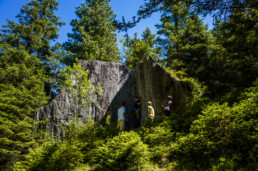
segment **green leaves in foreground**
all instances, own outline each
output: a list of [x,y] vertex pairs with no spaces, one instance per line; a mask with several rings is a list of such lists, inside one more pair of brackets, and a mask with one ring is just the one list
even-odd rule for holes
[[33,146],[34,141],[33,118],[34,112],[36,112],[39,107],[47,103],[47,99],[44,90],[44,82],[45,76],[43,70],[38,67],[40,63],[38,59],[34,55],[29,55],[23,47],[19,47],[18,49],[14,48],[7,44],[3,43],[0,46],[1,51],[0,54],[0,164],[0,171],[17,160],[23,159],[23,154],[28,153],[28,148]]
[[136,170],[142,167],[147,164],[148,164],[149,158],[149,154],[148,150],[147,145],[142,142],[140,137],[137,133],[133,132],[125,132],[120,135],[108,140],[106,143],[101,145],[95,149],[90,152],[92,153],[90,153],[92,157],[90,161],[90,163],[99,169],[104,170]]
[[257,101],[258,93],[257,88],[257,80],[252,88],[247,89],[242,101],[231,106],[226,103],[222,104],[214,103],[205,108],[200,116],[193,123],[190,130],[190,133],[185,136],[179,138],[176,142],[171,145],[171,149],[170,160],[178,160],[180,168],[197,169],[203,168],[206,169],[213,167],[219,170],[237,168],[244,168],[248,170],[254,170],[257,166],[257,156],[254,155],[257,154],[258,132],[258,123],[257,119],[258,109]]

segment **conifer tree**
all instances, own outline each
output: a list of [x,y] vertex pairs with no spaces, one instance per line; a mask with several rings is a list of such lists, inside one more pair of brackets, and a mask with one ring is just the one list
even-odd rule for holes
[[0,158],[1,168],[5,168],[17,160],[22,159],[23,155],[27,153],[28,148],[34,144],[33,118],[35,113],[39,107],[44,105],[47,101],[46,93],[44,89],[46,83],[49,79],[46,78],[51,75],[51,70],[49,69],[48,60],[50,56],[55,56],[53,50],[51,50],[50,41],[54,40],[59,36],[57,35],[58,27],[63,25],[54,13],[57,8],[58,3],[54,0],[32,0],[32,1],[23,6],[19,15],[17,15],[18,23],[13,22],[9,20],[7,24],[3,27],[0,34],[1,39],[0,50],[0,118],[1,125],[0,128],[1,133],[0,142]]
[[213,57],[211,63],[211,69],[214,74],[211,76],[211,81],[224,87],[226,86],[230,89],[240,87],[244,88],[245,87],[251,86],[252,82],[257,78],[258,70],[258,32],[257,28],[258,20],[258,9],[247,8],[249,9],[240,10],[236,11],[230,16],[228,21],[221,21],[217,20],[214,28],[212,32],[216,40],[217,46],[221,48],[217,51],[213,51]]
[[86,0],[86,3],[82,3],[81,6],[76,8],[76,14],[78,18],[71,21],[71,25],[73,28],[73,32],[68,34],[69,40],[64,45],[65,48],[73,53],[77,59],[82,60],[90,60],[115,61],[119,60],[118,54],[118,50],[116,42],[116,33],[115,35],[116,28],[113,21],[114,21],[115,15],[109,5],[110,0]]
[[[257,9],[257,1],[255,0],[208,0],[210,1],[204,0],[184,0],[183,2],[187,4],[192,10],[196,15],[197,15],[201,14],[205,16],[208,14],[210,14],[217,18],[217,17],[223,19],[227,19],[229,15],[233,13],[234,11],[243,10],[248,8],[253,9]],[[139,8],[137,12],[137,16],[134,16],[131,21],[127,22],[123,19],[122,21],[117,21],[117,26],[119,30],[125,31],[133,27],[139,22],[143,19],[150,17],[153,13],[166,11],[168,7],[176,5],[181,1],[177,0],[145,0],[145,3]]]
[[60,19],[54,13],[58,8],[58,3],[54,0],[33,0],[22,7],[20,13],[16,16],[19,22],[17,23],[13,22],[9,20],[8,21],[7,25],[4,25],[4,30],[3,28],[2,33],[4,40],[10,44],[14,47],[24,46],[26,50],[27,50],[29,54],[34,54],[42,60],[46,60],[47,56],[51,54],[51,50],[50,41],[56,40],[58,37],[58,28],[65,24],[59,21]]
[[63,60],[68,58],[67,57],[71,56],[71,53],[68,52],[62,48],[62,44],[61,43],[57,43],[51,48],[51,52],[50,56],[47,57],[47,61],[45,63],[48,75],[47,75],[48,77],[46,82],[47,86],[44,87],[46,87],[48,92],[46,93],[48,94],[50,98],[54,98],[54,97],[60,89],[61,79],[62,78],[60,75],[60,69],[62,69],[64,65],[62,64],[67,62]]
[[158,39],[158,40],[164,51],[167,58],[168,66],[172,65],[173,68],[178,71],[182,71],[186,72],[190,76],[205,79],[207,78],[201,78],[205,69],[208,59],[209,46],[211,37],[210,33],[207,31],[207,27],[203,24],[201,19],[198,16],[191,12],[189,6],[184,2],[180,2],[177,4],[169,7],[163,14],[161,20],[162,24],[157,26],[159,29],[158,34],[164,36]]
[[[54,54],[51,48],[51,41],[58,39],[58,31],[59,27],[63,26],[65,23],[58,21],[61,19],[53,13],[58,9],[58,3],[54,0],[32,0],[22,7],[19,14],[15,17],[18,19],[18,23],[13,22],[9,20],[8,21],[7,25],[4,25],[0,33],[3,38],[2,42],[8,42],[12,47],[19,48],[20,46],[24,46],[26,51],[31,55],[36,55],[41,61],[40,67],[44,68],[46,74],[49,78],[53,74],[48,64],[48,59]],[[49,79],[44,81],[46,81],[46,92],[50,97],[52,93],[49,93],[52,89],[50,85],[52,83],[48,83]]]
[[33,144],[33,116],[40,106],[44,105],[47,100],[44,90],[44,71],[38,67],[40,65],[40,61],[36,56],[28,54],[24,47],[14,48],[6,43],[2,43],[0,46],[1,51],[0,54],[0,125],[0,169],[3,169],[17,160],[22,159],[22,157]]
[[159,53],[160,55],[160,49],[154,46],[156,42],[154,33],[153,35],[148,27],[142,34],[142,39],[141,39],[137,37],[137,33],[134,34],[134,38],[131,39],[130,37],[126,36],[126,38],[124,42],[123,43],[123,48],[125,49],[125,53],[126,63],[128,67],[133,68],[135,67],[137,63],[141,61],[144,57],[151,57],[155,60],[159,60],[160,58]]

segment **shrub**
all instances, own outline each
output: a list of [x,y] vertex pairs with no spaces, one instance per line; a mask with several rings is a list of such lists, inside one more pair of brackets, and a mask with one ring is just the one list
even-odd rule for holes
[[64,170],[70,170],[80,165],[81,162],[82,164],[83,159],[83,155],[80,150],[80,143],[75,141],[74,140],[72,144],[68,143],[59,144],[58,149],[52,154],[50,159],[49,160],[49,170],[57,170],[55,171]]
[[95,165],[98,169],[105,170],[137,170],[147,164],[149,160],[148,156],[149,156],[147,145],[143,144],[140,137],[137,133],[130,131],[132,132],[125,132],[120,135],[108,140],[105,144],[100,145],[99,147],[95,149],[90,152],[91,156],[90,164]]
[[46,140],[46,142],[36,148],[32,149],[29,150],[29,154],[25,155],[26,159],[25,161],[16,162],[13,167],[13,170],[34,170],[43,171],[48,169],[49,164],[49,160],[51,157],[52,153],[53,153],[57,150],[58,146],[56,141],[50,140]]
[[257,86],[248,89],[239,103],[235,103],[231,108],[227,103],[222,104],[214,103],[206,107],[198,117],[198,119],[193,122],[189,134],[178,139],[171,147],[171,152],[170,156],[171,160],[176,160],[180,161],[178,166],[180,167],[192,169],[207,169],[212,167],[215,168],[243,168],[249,170],[254,170],[257,165],[256,160],[254,155],[257,150],[256,144],[258,143],[258,135],[257,130],[258,126],[257,115],[258,111],[257,100],[258,95]]
[[83,156],[80,150],[80,146],[77,141],[76,143],[75,141],[71,144],[66,142],[62,143],[60,142],[56,142],[55,140],[51,140],[46,142],[42,145],[34,149],[30,149],[30,154],[26,155],[26,159],[27,160],[18,162],[13,166],[13,170],[26,170],[39,171],[52,170],[50,171],[68,170],[72,169],[80,165],[80,164],[83,160]]

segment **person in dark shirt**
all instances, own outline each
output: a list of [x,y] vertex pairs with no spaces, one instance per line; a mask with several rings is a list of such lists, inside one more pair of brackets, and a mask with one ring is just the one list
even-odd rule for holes
[[138,96],[135,96],[135,100],[132,110],[134,114],[134,127],[136,128],[140,126],[140,118],[141,120],[140,111],[140,107],[143,102],[143,101],[140,100]]
[[169,116],[171,112],[172,104],[172,96],[168,96],[168,97],[167,101],[164,102],[162,106],[164,113],[166,116]]

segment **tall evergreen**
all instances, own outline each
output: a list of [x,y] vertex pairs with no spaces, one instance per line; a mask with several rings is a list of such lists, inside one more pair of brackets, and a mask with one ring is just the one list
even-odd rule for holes
[[[224,19],[227,19],[230,14],[232,14],[232,12],[249,8],[252,9],[257,9],[257,1],[255,0],[208,0],[210,1],[204,0],[183,0],[185,1],[180,1],[186,3],[193,11],[197,15],[201,14],[205,16],[208,14],[214,15],[212,16],[217,17]],[[117,21],[117,26],[119,30],[123,30],[124,31],[135,26],[139,22],[143,19],[150,17],[153,13],[166,11],[166,10],[169,6],[173,6],[178,4],[179,0],[145,0],[145,3],[139,8],[137,12],[137,16],[134,16],[131,21],[127,22],[123,19],[122,21]]]
[[157,26],[159,30],[158,34],[162,36],[158,38],[158,40],[164,51],[167,58],[167,62],[169,66],[171,65],[175,70],[179,71],[183,71],[190,76],[199,78],[203,80],[208,79],[202,74],[205,68],[208,61],[209,47],[211,36],[206,27],[198,16],[191,12],[191,8],[184,2],[179,2],[178,4],[170,6],[164,12],[161,19],[162,24]]
[[125,49],[125,53],[126,65],[130,67],[130,68],[134,68],[138,62],[143,61],[141,60],[145,57],[151,57],[155,60],[159,60],[160,58],[160,49],[156,47],[155,48],[156,38],[155,40],[156,35],[151,33],[150,29],[149,28],[145,28],[147,29],[142,33],[142,39],[138,38],[137,35],[138,37],[137,33],[135,33],[133,38],[128,37],[127,35],[125,36],[126,38],[124,42],[123,43],[123,48]]
[[33,126],[33,116],[40,106],[44,105],[46,102],[46,98],[44,90],[44,71],[39,68],[40,61],[36,56],[28,54],[24,47],[14,48],[3,42],[0,46],[1,51],[0,54],[0,125],[0,168],[1,170],[17,160],[22,159],[23,154],[27,153],[28,148],[32,146],[34,137]]
[[21,8],[19,15],[17,15],[18,21],[17,23],[10,21],[4,26],[0,33],[1,40],[0,49],[0,120],[1,124],[0,129],[1,133],[0,142],[0,158],[1,168],[5,168],[17,160],[23,159],[23,155],[27,153],[29,147],[31,147],[34,143],[33,119],[36,111],[47,102],[45,87],[46,83],[52,72],[48,64],[49,56],[55,56],[54,52],[51,48],[50,41],[55,40],[58,36],[58,27],[63,25],[54,13],[57,9],[58,3],[54,0],[33,0]]
[[[59,27],[63,26],[65,23],[58,21],[61,19],[56,16],[54,12],[58,9],[58,3],[54,0],[32,0],[22,7],[19,14],[15,17],[18,19],[18,23],[8,20],[7,25],[4,25],[0,33],[3,38],[2,42],[8,42],[12,47],[19,48],[20,46],[24,46],[26,51],[31,55],[36,55],[41,61],[41,67],[44,68],[46,74],[51,77],[52,73],[51,69],[47,63],[50,56],[53,56],[53,52],[51,48],[51,41],[58,39],[58,33]],[[46,79],[46,89],[47,89],[46,93],[51,97],[51,88],[50,84]]]
[[58,37],[58,28],[65,24],[60,22],[58,17],[53,13],[58,9],[58,3],[54,0],[33,0],[28,3],[22,7],[20,13],[16,16],[19,22],[17,23],[13,22],[9,20],[8,21],[7,25],[4,25],[4,29],[2,30],[2,34],[4,41],[8,42],[14,47],[24,46],[26,50],[27,50],[29,54],[34,54],[42,60],[46,60],[47,56],[51,54],[51,50],[50,41],[56,40]]
[[225,85],[229,89],[234,89],[238,87],[246,87],[251,86],[252,82],[256,80],[258,72],[258,34],[257,26],[258,24],[258,9],[247,8],[249,9],[240,10],[233,12],[228,21],[221,21],[217,20],[216,24],[213,30],[213,35],[216,39],[216,44],[221,48],[213,53],[213,59],[211,67],[214,74],[212,75],[211,80],[217,84],[223,86],[225,90]]
[[119,59],[118,54],[118,50],[116,42],[116,33],[115,35],[116,28],[113,21],[114,21],[115,15],[109,5],[110,0],[86,0],[86,3],[82,3],[81,6],[76,8],[76,14],[78,18],[71,21],[71,26],[73,27],[72,32],[68,34],[69,40],[64,44],[65,48],[73,53],[77,59],[88,60],[92,60],[97,59],[95,60],[110,61],[118,61]]

